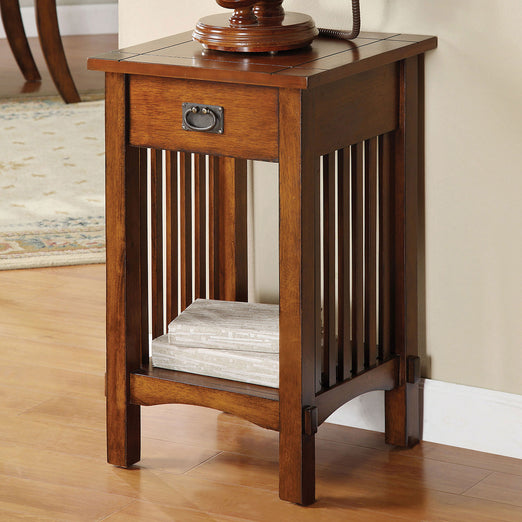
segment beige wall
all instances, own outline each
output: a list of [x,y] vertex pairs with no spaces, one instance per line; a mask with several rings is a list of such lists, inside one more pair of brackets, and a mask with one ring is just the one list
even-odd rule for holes
[[[439,35],[439,48],[428,56],[426,62],[426,251],[427,330],[425,375],[434,379],[522,394],[522,282],[521,273],[522,247],[520,199],[522,192],[522,42],[519,23],[522,18],[522,3],[517,0],[362,0],[363,29],[371,30]],[[121,44],[127,45],[192,28],[198,17],[219,10],[214,0],[156,0],[153,5],[139,0],[120,0]],[[277,216],[274,205],[277,175],[274,166],[256,165],[254,180],[254,247],[256,251],[254,282],[257,297],[267,300],[273,299],[277,291],[276,246]],[[286,0],[286,8],[311,13],[320,26],[350,25],[348,0]]]

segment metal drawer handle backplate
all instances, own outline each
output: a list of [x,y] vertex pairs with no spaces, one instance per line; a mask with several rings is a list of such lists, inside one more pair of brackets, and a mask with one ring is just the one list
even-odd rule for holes
[[190,103],[182,103],[182,111],[183,115],[182,122],[182,128],[188,131],[207,132],[211,133],[222,134],[224,126],[223,107]]

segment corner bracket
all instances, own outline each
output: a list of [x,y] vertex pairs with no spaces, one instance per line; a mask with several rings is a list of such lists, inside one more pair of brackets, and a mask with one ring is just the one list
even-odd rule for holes
[[411,384],[415,384],[419,382],[420,378],[420,358],[417,356],[408,356],[407,359],[406,377],[407,383]]
[[318,428],[318,409],[314,406],[306,406],[303,410],[303,426],[304,434],[309,436],[313,436],[317,432]]

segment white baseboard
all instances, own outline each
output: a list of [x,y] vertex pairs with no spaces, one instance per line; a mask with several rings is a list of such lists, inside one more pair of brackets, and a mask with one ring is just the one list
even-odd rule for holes
[[[68,5],[58,6],[57,11],[61,35],[114,34],[118,34],[118,6],[116,3],[106,4]],[[33,7],[22,7],[21,12],[27,37],[34,37],[38,36],[36,24],[35,11]],[[0,22],[0,38],[6,38],[5,32],[2,24]]]
[[[453,446],[522,459],[522,396],[484,389],[425,379],[421,381],[421,390],[424,396],[423,440]],[[328,422],[376,431],[384,432],[384,392],[371,392],[347,403],[328,418]]]

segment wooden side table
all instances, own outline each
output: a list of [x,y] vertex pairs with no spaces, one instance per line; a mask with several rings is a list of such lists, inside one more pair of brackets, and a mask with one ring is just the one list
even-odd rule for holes
[[[188,403],[219,409],[280,432],[280,498],[305,505],[315,501],[315,461],[314,436],[318,425],[345,402],[369,390],[386,390],[386,442],[406,447],[419,441],[418,346],[418,180],[423,168],[423,53],[436,47],[436,37],[364,33],[353,42],[317,39],[309,49],[275,55],[243,55],[204,50],[185,33],[89,59],[89,68],[106,71],[107,232],[107,414],[109,463],[127,467],[140,460],[140,406],[165,403]],[[148,309],[152,307],[152,336],[164,334],[166,324],[197,297],[247,300],[246,239],[246,159],[279,162],[280,389],[276,389],[150,367]],[[150,173],[151,209],[147,214],[147,169]],[[147,260],[147,227],[150,226],[151,262]],[[152,274],[152,300],[148,301],[148,274]]]

